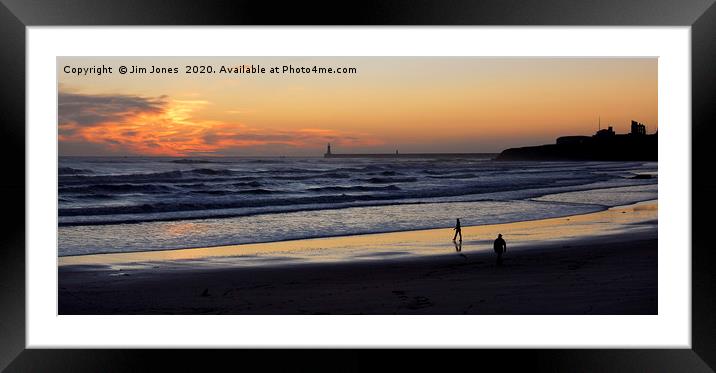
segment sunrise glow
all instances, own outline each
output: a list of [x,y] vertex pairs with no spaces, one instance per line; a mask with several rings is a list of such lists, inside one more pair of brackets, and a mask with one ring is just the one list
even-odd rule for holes
[[63,58],[58,61],[59,90],[58,99],[59,155],[219,156],[224,155],[320,155],[329,141],[337,149],[354,152],[388,151],[445,152],[498,152],[508,147],[551,143],[559,135],[590,135],[601,125],[612,125],[617,132],[627,132],[630,120],[634,119],[647,124],[650,134],[657,130],[657,59],[588,59],[431,57],[261,58],[172,58],[147,58],[144,65],[183,66],[199,62],[217,66],[242,64],[355,67],[357,73],[340,75],[300,74],[281,75],[259,74],[86,75],[62,74],[64,66],[104,64],[115,66],[137,64],[136,59],[120,58]]

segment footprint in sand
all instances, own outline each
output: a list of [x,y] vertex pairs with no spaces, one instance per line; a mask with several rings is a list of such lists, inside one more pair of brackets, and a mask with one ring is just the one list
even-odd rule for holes
[[405,300],[409,298],[405,295],[405,291],[392,291],[392,293],[399,297],[401,300]]
[[420,309],[430,307],[434,304],[426,297],[422,296],[417,296],[413,298],[413,299],[407,306],[407,308],[415,310],[416,309]]
[[421,296],[414,296],[411,300],[411,298],[407,296],[405,291],[396,290],[391,292],[399,298],[402,302],[405,302],[404,307],[413,310],[425,308],[433,306],[433,303],[427,297]]

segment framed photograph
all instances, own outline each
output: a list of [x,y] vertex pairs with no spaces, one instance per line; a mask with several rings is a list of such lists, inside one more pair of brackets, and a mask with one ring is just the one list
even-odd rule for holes
[[[167,350],[150,357],[136,349],[179,348],[181,369],[205,369],[201,352],[232,361],[234,348],[472,348],[471,356],[498,357],[508,370],[569,371],[711,371],[716,363],[712,255],[704,230],[711,204],[708,141],[712,134],[716,10],[710,2],[567,4],[560,2],[487,2],[354,4],[360,11],[344,13],[318,3],[280,7],[243,3],[229,6],[178,2],[169,9],[162,2],[68,2],[60,4],[2,2],[3,126],[7,172],[4,190],[10,203],[3,255],[0,365],[11,371],[95,371],[104,367],[158,369],[175,354]],[[342,352],[351,369],[369,369],[359,352]]]

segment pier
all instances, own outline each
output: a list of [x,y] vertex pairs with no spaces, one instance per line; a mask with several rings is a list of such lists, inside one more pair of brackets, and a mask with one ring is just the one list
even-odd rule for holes
[[399,153],[396,149],[395,153],[333,153],[330,144],[328,144],[326,153],[324,153],[324,158],[489,158],[494,158],[499,154],[495,153]]

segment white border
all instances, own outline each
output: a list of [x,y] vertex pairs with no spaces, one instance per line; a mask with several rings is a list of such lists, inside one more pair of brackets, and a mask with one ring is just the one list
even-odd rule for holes
[[[210,27],[194,28],[166,27],[28,27],[27,36],[27,347],[159,347],[322,346],[339,347],[380,346],[573,347],[582,348],[606,347],[623,348],[646,347],[691,348],[691,271],[690,232],[691,180],[690,138],[691,134],[690,89],[690,27],[352,27]],[[56,56],[342,56],[352,56],[622,56],[659,56],[659,232],[658,316],[167,316],[57,316],[56,241],[56,172]]]

